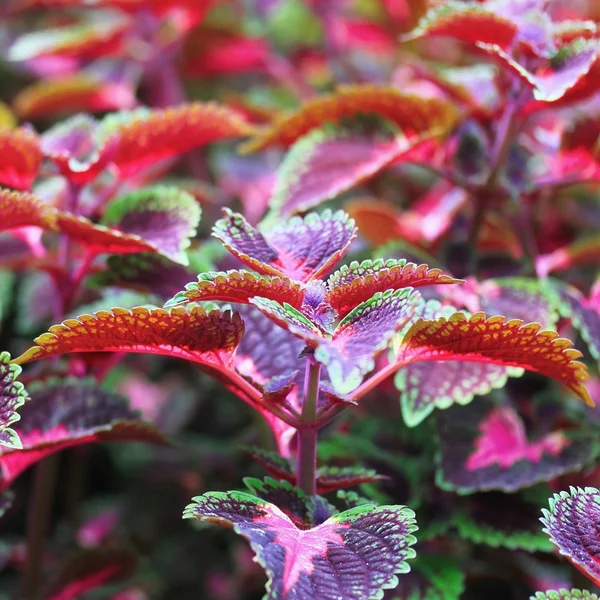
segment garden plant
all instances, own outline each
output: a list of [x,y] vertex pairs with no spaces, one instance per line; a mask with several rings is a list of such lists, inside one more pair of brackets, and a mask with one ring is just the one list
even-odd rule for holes
[[594,0],[429,0],[8,0],[1,5],[0,180],[0,597],[25,599],[394,600],[598,600],[600,581],[600,363],[600,13]]

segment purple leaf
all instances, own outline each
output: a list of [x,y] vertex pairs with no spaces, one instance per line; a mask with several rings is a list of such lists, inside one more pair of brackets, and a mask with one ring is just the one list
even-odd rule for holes
[[120,395],[103,390],[92,380],[54,379],[30,386],[31,400],[21,409],[21,418],[16,429],[22,443],[22,449],[8,449],[0,451],[0,489],[6,489],[18,475],[30,466],[44,457],[67,447],[104,440],[120,441],[135,440],[164,443],[164,438],[151,425],[143,423],[136,412],[131,410],[126,399]]
[[453,407],[438,415],[438,430],[440,449],[438,464],[437,481],[443,488],[464,493],[495,490],[512,492],[581,468],[598,454],[597,444],[587,437],[569,439],[564,433],[558,431],[532,441],[528,440],[523,423],[512,408],[495,406],[487,397],[465,407]]
[[284,480],[292,483],[295,479],[295,461],[282,456],[275,452],[270,451],[257,447],[242,448],[248,454],[267,471],[270,475],[278,480]]
[[555,495],[549,500],[550,510],[542,509],[543,515],[541,520],[544,525],[544,532],[550,536],[550,540],[556,545],[560,553],[564,556],[596,585],[600,585],[600,542],[598,536],[598,528],[600,521],[600,493],[597,488],[587,487],[582,489],[571,487],[569,492],[563,491]]
[[356,235],[355,222],[342,211],[332,213],[329,209],[320,214],[310,213],[303,218],[295,217],[278,225],[264,234],[251,226],[243,216],[225,209],[225,217],[216,223],[212,234],[222,241],[226,248],[249,267],[262,274],[284,276],[304,282],[319,278],[328,272],[345,254]]
[[353,487],[367,483],[371,483],[387,479],[387,477],[379,474],[374,470],[359,466],[348,466],[346,467],[322,467],[317,470],[317,489],[318,493],[323,494],[341,489]]
[[17,432],[9,426],[20,420],[17,410],[25,404],[29,397],[21,382],[17,381],[18,376],[22,370],[20,366],[10,364],[10,355],[6,352],[0,352],[0,446],[14,449],[18,449],[22,448],[22,444]]
[[406,561],[414,558],[415,553],[411,546],[417,541],[412,534],[416,529],[413,511],[403,506],[361,506],[330,517],[323,523],[311,529],[299,530],[279,508],[248,494],[240,492],[212,492],[195,498],[184,512],[184,517],[230,527],[249,541],[258,561],[265,569],[269,578],[265,600],[289,600],[303,598],[315,600],[382,598],[384,589],[394,588],[398,583],[397,574],[407,573],[410,568]]
[[386,349],[396,331],[402,328],[414,314],[420,297],[411,287],[398,290],[389,290],[383,293],[379,292],[358,306],[341,321],[335,331],[331,340],[323,339],[318,345],[315,351],[315,359],[327,367],[331,383],[336,392],[343,395],[352,391],[361,384],[363,377],[375,367],[374,359],[381,352]]
[[330,125],[323,128],[314,130],[296,142],[286,156],[278,172],[274,193],[270,203],[273,217],[281,217],[286,218],[298,212],[304,212],[322,203],[335,197],[374,175],[412,147],[408,139],[398,132],[394,132],[392,125],[379,123],[377,131],[367,132],[351,128]]
[[117,229],[125,234],[136,235],[155,246],[160,252],[174,261],[186,265],[189,259],[184,251],[190,245],[190,240],[195,234],[200,218],[201,210],[199,205],[192,195],[175,187],[163,186],[156,186],[132,192],[115,200],[107,206],[102,224]]

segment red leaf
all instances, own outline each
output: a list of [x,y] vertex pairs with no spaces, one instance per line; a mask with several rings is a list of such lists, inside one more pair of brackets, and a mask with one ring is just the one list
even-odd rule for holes
[[391,122],[408,137],[425,132],[441,135],[449,130],[453,125],[457,115],[454,106],[443,100],[402,94],[399,90],[392,87],[371,85],[341,86],[335,94],[320,97],[308,102],[291,114],[277,118],[274,123],[244,145],[244,151],[252,152],[276,145],[288,147],[313,129],[320,127],[327,123],[338,123],[347,118],[362,115],[374,114]]
[[55,225],[56,219],[54,210],[51,206],[43,204],[37,197],[29,193],[12,191],[4,189],[0,189],[0,231],[21,227],[32,226],[48,229],[55,229]]
[[536,323],[524,324],[520,319],[508,320],[501,316],[486,317],[484,313],[478,312],[469,317],[457,312],[448,319],[443,317],[431,321],[420,319],[414,323],[401,341],[397,362],[398,367],[422,360],[460,360],[519,367],[553,378],[567,387],[589,405],[594,405],[583,383],[589,378],[586,366],[577,360],[582,353],[571,348],[573,342],[559,337],[554,331],[540,331],[541,326]]
[[[212,103],[203,103],[197,102],[160,110],[132,112],[129,121],[126,115],[118,115],[105,121],[102,125],[106,129],[107,150],[111,155],[112,162],[118,167],[121,177],[129,177],[162,160],[173,157],[198,147],[220,140],[248,135],[253,129],[235,110]],[[113,139],[117,140],[115,150],[109,142]]]
[[594,235],[594,236],[581,240],[562,248],[560,248],[551,253],[544,255],[538,257],[536,261],[536,270],[540,276],[545,276],[554,271],[567,269],[579,265],[587,263],[597,263],[600,259],[600,235]]
[[182,358],[217,369],[230,363],[243,334],[244,326],[238,314],[217,311],[207,312],[199,306],[187,311],[181,307],[168,310],[137,307],[132,309],[114,308],[110,311],[100,311],[92,315],[82,315],[75,319],[69,319],[50,328],[48,332],[35,339],[36,345],[11,362],[21,364],[41,358],[76,352],[127,352],[165,355]]
[[41,165],[42,157],[39,140],[36,134],[25,128],[0,129],[0,184],[23,190],[30,189]]

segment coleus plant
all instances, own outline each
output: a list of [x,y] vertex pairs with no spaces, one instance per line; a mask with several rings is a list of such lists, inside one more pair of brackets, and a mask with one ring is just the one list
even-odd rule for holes
[[[236,258],[252,269],[204,273],[160,308],[111,309],[66,320],[35,340],[36,345],[11,361],[14,366],[69,353],[128,352],[160,354],[188,359],[217,378],[264,416],[276,437],[282,457],[295,472],[293,484],[285,480],[246,481],[248,492],[211,492],[195,498],[183,516],[229,526],[248,539],[269,578],[266,598],[295,598],[309,593],[316,598],[379,598],[386,588],[394,588],[414,555],[415,513],[405,506],[365,504],[340,512],[318,493],[377,479],[378,474],[357,469],[338,472],[316,467],[318,431],[393,373],[416,363],[454,361],[527,369],[556,379],[587,403],[592,403],[584,384],[588,375],[571,343],[535,324],[476,313],[454,312],[441,316],[420,295],[418,288],[461,283],[439,270],[397,259],[353,262],[326,276],[346,253],[358,231],[346,213],[327,211],[292,218],[264,231],[252,227],[242,215],[226,210],[224,218],[217,222],[212,232]],[[283,330],[273,358],[267,349],[278,337],[270,335],[243,348],[244,334],[251,336],[258,326]],[[539,441],[521,451],[535,463],[545,453],[555,454],[555,442]],[[494,448],[482,449],[470,459],[468,469],[485,468],[493,458]],[[248,305],[238,313],[212,307],[215,302]],[[376,361],[387,349],[391,353],[383,363]]]

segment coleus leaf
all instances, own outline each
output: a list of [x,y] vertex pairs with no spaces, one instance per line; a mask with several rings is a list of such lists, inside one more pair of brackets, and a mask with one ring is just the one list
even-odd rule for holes
[[531,552],[552,552],[552,546],[547,537],[539,528],[539,504],[517,494],[491,493],[473,496],[467,504],[464,510],[459,510],[454,519],[454,524],[460,537],[474,543],[494,547],[500,547],[512,549],[522,549]]
[[380,125],[377,130],[368,132],[360,131],[358,127],[337,127],[329,125],[312,131],[297,141],[290,150],[279,169],[272,198],[270,204],[272,217],[288,217],[299,212],[304,212],[327,200],[332,199],[374,175],[411,148],[411,142],[399,132],[394,132],[393,128]]
[[272,299],[282,303],[286,303],[296,308],[301,308],[305,294],[305,290],[303,285],[286,277],[258,275],[247,271],[230,270],[226,272],[213,272],[203,273],[198,276],[198,281],[187,284],[184,291],[180,292],[164,305],[168,307],[190,302],[207,301],[211,300],[247,304],[253,297],[260,297]]
[[320,214],[310,213],[303,218],[295,217],[276,226],[263,234],[248,223],[243,216],[224,208],[226,216],[215,224],[213,235],[222,242],[227,249],[244,263],[261,274],[283,276],[304,282],[319,278],[328,272],[345,254],[356,235],[355,223],[343,211],[333,212],[327,209]]
[[296,477],[294,471],[295,467],[293,460],[282,456],[278,453],[258,447],[242,448],[250,457],[264,468],[270,475],[278,480],[284,480],[292,483]]
[[309,496],[286,480],[278,481],[268,477],[263,480],[246,477],[244,482],[251,494],[279,508],[299,529],[304,530],[320,525],[338,511],[326,499],[319,496]]
[[567,318],[571,319],[572,324],[579,332],[586,343],[591,354],[596,360],[600,361],[600,311],[575,288],[559,282],[549,282],[548,280],[546,287],[548,294],[561,316]]
[[[454,404],[467,405],[477,395],[484,395],[495,389],[503,387],[509,376],[519,377],[524,371],[518,368],[470,362],[458,361],[432,361],[410,364],[399,370],[395,377],[396,388],[401,392],[400,401],[403,419],[409,427],[417,426],[436,409],[446,409]],[[419,309],[420,317],[430,320],[445,316],[449,317],[456,311],[452,306],[442,306],[438,300],[429,300]]]
[[429,555],[419,552],[417,559],[411,566],[411,571],[401,579],[391,600],[459,600],[465,588],[465,572],[458,563],[450,557]]
[[413,534],[416,529],[414,514],[410,509],[400,506],[361,506],[333,516],[320,525],[309,530],[299,530],[285,514],[275,506],[248,494],[240,492],[211,492],[195,498],[184,512],[184,517],[230,527],[249,541],[258,561],[265,569],[269,578],[265,599],[278,600],[306,597],[322,600],[336,596],[351,600],[382,597],[384,589],[394,588],[398,583],[397,574],[408,573],[409,567],[406,561],[414,558],[415,554],[411,547],[416,541]]
[[554,271],[563,270],[586,263],[596,263],[600,258],[600,235],[595,235],[585,239],[581,240],[562,248],[560,248],[549,254],[539,256],[536,261],[536,269],[539,275],[543,277]]
[[36,82],[22,89],[14,98],[13,105],[17,114],[23,119],[29,120],[67,115],[71,115],[78,112],[100,112],[130,109],[135,106],[136,101],[134,85],[128,81],[112,81],[103,74],[91,72],[80,72],[51,80],[45,80]]
[[106,269],[87,278],[86,285],[96,288],[117,287],[131,289],[148,292],[164,299],[171,297],[185,286],[190,279],[191,273],[187,268],[159,254],[142,253],[136,254],[112,255],[107,258]]
[[19,449],[22,445],[18,435],[10,426],[19,420],[20,416],[17,410],[25,404],[29,397],[22,383],[16,380],[21,371],[21,367],[10,364],[10,355],[6,352],[0,352],[0,447],[5,447]]
[[354,261],[348,265],[344,265],[337,271],[331,274],[327,281],[328,290],[325,297],[325,302],[329,303],[338,313],[343,318],[349,311],[375,294],[390,289],[399,289],[407,287],[418,288],[430,285],[461,283],[463,280],[453,278],[443,273],[441,269],[431,268],[424,264],[418,266],[403,259],[378,260],[367,260],[360,263]]
[[42,154],[38,136],[29,129],[23,128],[12,129],[8,128],[0,128],[0,184],[21,190],[26,190],[30,189],[38,173],[42,159]]
[[315,359],[327,367],[331,383],[338,394],[346,394],[357,388],[366,374],[375,367],[374,358],[388,346],[395,332],[402,328],[413,315],[419,301],[419,294],[411,288],[376,293],[373,297],[357,306],[339,323],[331,339],[319,343],[315,350]]
[[541,520],[544,525],[544,532],[548,534],[553,544],[558,548],[559,552],[596,585],[600,584],[600,566],[597,530],[600,519],[600,492],[594,487],[578,488],[571,487],[569,492],[563,491],[553,496],[549,501],[550,509],[542,509],[543,515]]
[[52,207],[43,203],[39,198],[27,192],[12,191],[5,189],[0,189],[0,231],[29,226],[39,227],[47,229],[51,229],[55,228],[55,218],[54,211]]
[[194,197],[186,191],[171,186],[154,186],[119,197],[107,206],[102,221],[103,225],[115,228],[129,235],[136,235],[151,243],[166,256],[177,262],[187,264],[188,260],[184,251],[190,244],[190,240],[196,233],[196,229],[200,220],[201,210]]
[[189,245],[200,219],[201,210],[195,199],[185,191],[170,186],[155,186],[136,191],[116,199],[107,207],[102,224],[95,224],[86,218],[63,212],[55,212],[59,230],[86,247],[91,254],[107,253],[125,253],[158,252],[182,264],[187,264],[188,260],[185,250]]
[[89,548],[79,550],[73,555],[67,559],[66,563],[59,568],[59,572],[50,585],[45,596],[46,600],[74,600],[87,592],[116,581],[124,580],[131,576],[135,570],[137,563],[137,558],[131,550],[119,548]]
[[245,144],[244,150],[250,152],[260,150],[277,144],[288,147],[312,130],[321,127],[327,123],[340,123],[346,119],[360,115],[375,115],[392,123],[407,137],[435,130],[437,135],[442,135],[451,129],[456,119],[456,111],[453,105],[446,101],[435,98],[426,98],[403,94],[395,88],[387,86],[367,85],[353,85],[351,86],[340,86],[334,94],[317,98],[307,102],[295,112],[275,119],[274,123]]
[[347,467],[322,467],[317,470],[317,492],[323,494],[342,489],[350,488],[367,483],[374,483],[388,478],[378,473],[373,469],[366,468],[361,466],[349,466]]
[[528,439],[523,422],[514,409],[506,406],[497,406],[485,397],[466,407],[453,407],[439,414],[437,420],[440,449],[438,460],[437,483],[445,489],[455,490],[461,493],[496,490],[512,492],[581,468],[597,455],[598,449],[593,439],[585,436],[569,438],[560,430],[533,441]]
[[[196,102],[172,108],[136,111],[106,117],[101,124],[100,137],[105,143],[103,152],[109,152],[113,163],[118,169],[121,177],[127,178],[160,161],[183,153],[215,141],[247,135],[253,130],[240,114],[229,108],[212,103],[204,103]],[[111,140],[116,140],[116,148],[111,144]]]
[[126,399],[117,394],[103,390],[92,380],[55,379],[30,385],[31,400],[21,409],[21,419],[15,427],[22,443],[22,449],[0,449],[0,489],[5,489],[26,469],[46,456],[67,447],[99,441],[145,441],[164,444],[164,437],[150,425],[143,423],[136,412],[131,410]]
[[452,0],[432,7],[420,21],[416,29],[402,39],[406,40],[434,36],[443,36],[448,37],[472,44],[480,42],[496,45],[501,48],[508,48],[516,38],[518,29],[516,24],[510,20],[488,9],[486,5],[482,5],[472,2],[458,2]]
[[210,367],[218,368],[229,364],[242,337],[244,329],[243,323],[237,313],[215,311],[207,312],[202,307],[195,307],[189,311],[182,308],[175,308],[168,310],[137,307],[130,310],[115,307],[110,311],[100,311],[92,315],[82,315],[75,319],[68,319],[61,324],[51,327],[49,331],[35,339],[36,345],[15,359],[12,363],[21,364],[41,358],[75,352],[126,352],[156,354],[183,358]]
[[583,383],[589,378],[585,365],[577,360],[582,354],[571,347],[573,342],[559,337],[556,332],[540,330],[541,326],[537,323],[524,324],[518,319],[507,320],[501,316],[486,317],[484,313],[479,312],[468,317],[459,311],[448,318],[442,317],[431,321],[420,319],[413,324],[401,341],[396,360],[398,367],[423,360],[459,360],[523,368],[555,379],[567,387],[589,405],[593,403]]
[[530,600],[598,600],[598,596],[594,593],[585,590],[571,589],[573,590],[561,589],[559,590],[549,590],[545,592],[538,592],[533,596],[531,596]]

